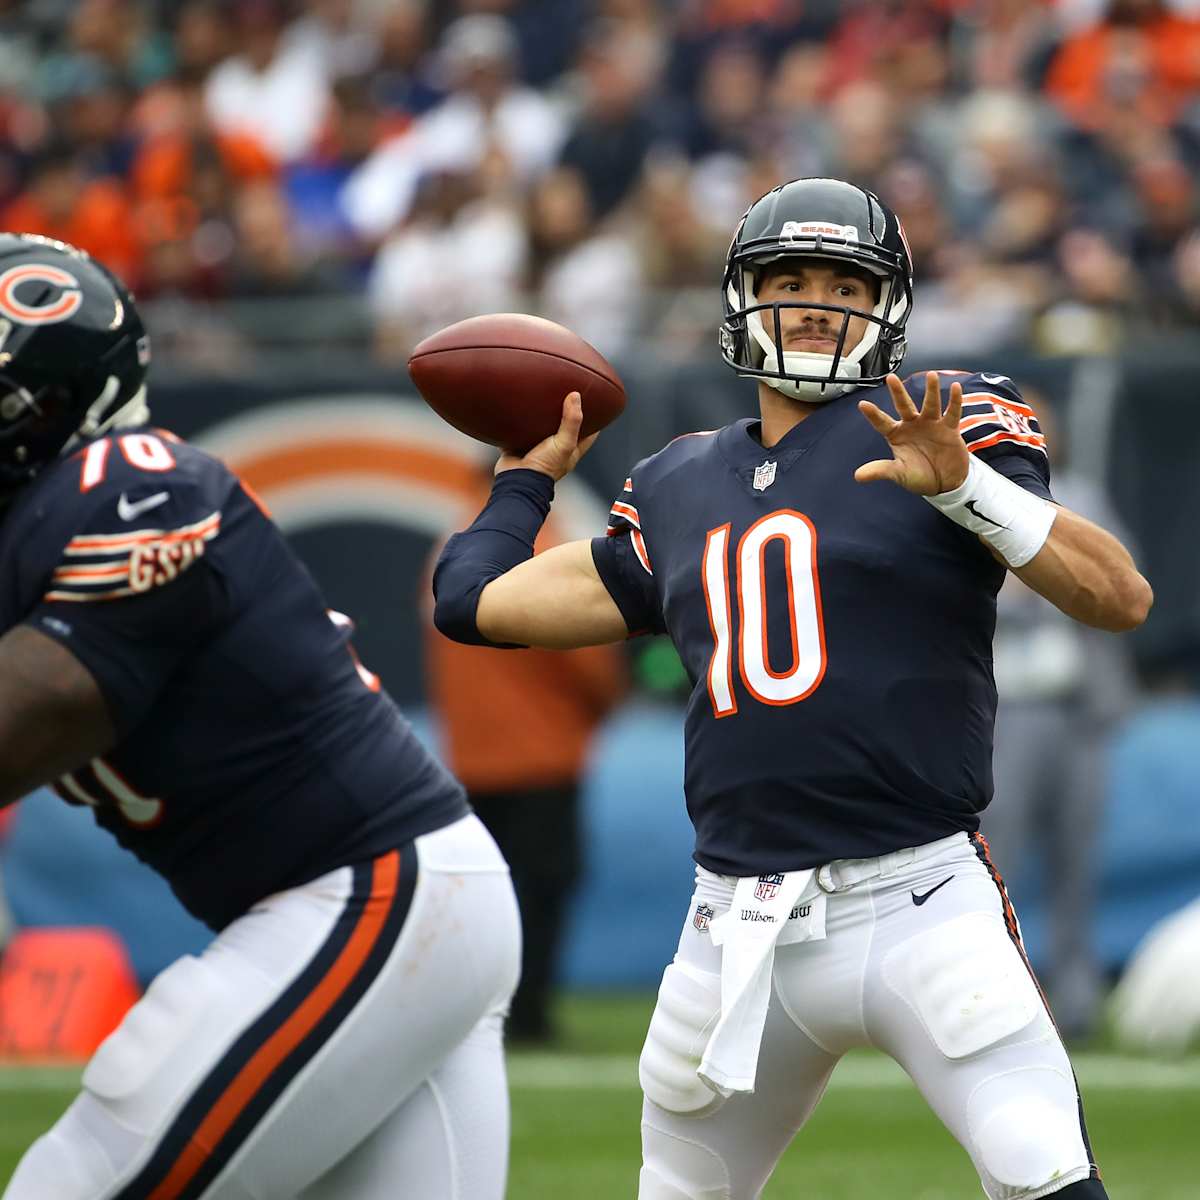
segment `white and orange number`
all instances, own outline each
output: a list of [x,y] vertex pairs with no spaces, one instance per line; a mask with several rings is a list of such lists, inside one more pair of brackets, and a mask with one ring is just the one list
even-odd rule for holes
[[[739,711],[734,688],[734,641],[737,637],[737,669],[746,691],[757,701],[771,705],[789,705],[803,700],[817,688],[826,668],[826,652],[816,555],[817,533],[809,518],[794,510],[779,510],[756,521],[742,536],[730,561],[730,523],[708,531],[703,559],[702,578],[714,648],[707,675],[708,690],[715,714],[719,719]],[[791,646],[786,669],[774,670],[768,644],[766,549],[773,540],[782,543]],[[731,592],[737,592],[738,614],[736,633],[733,625]]]

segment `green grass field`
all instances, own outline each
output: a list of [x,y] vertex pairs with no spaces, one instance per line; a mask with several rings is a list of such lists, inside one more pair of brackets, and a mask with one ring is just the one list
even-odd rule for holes
[[[636,1194],[640,1100],[636,1077],[636,1056],[653,1001],[651,996],[571,996],[563,1003],[564,1043],[559,1053],[514,1052],[510,1057],[513,1127],[509,1200],[631,1200]],[[880,1055],[851,1055],[841,1064],[817,1113],[784,1158],[765,1194],[766,1200],[978,1200],[982,1193],[968,1161],[899,1070]],[[1112,1200],[1195,1200],[1199,1196],[1200,1058],[1172,1064],[1120,1057],[1108,1051],[1075,1055],[1092,1138]],[[0,1067],[0,1180],[7,1180],[22,1150],[69,1103],[79,1072]]]

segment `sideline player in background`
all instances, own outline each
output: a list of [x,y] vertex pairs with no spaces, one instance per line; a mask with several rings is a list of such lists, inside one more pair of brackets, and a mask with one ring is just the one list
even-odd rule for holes
[[519,970],[519,921],[505,862],[456,783],[421,746],[379,683],[353,656],[347,619],[328,612],[313,581],[250,493],[219,462],[146,423],[147,340],[129,294],[102,265],[61,242],[0,234],[0,778],[0,805],[52,780],[63,799],[92,806],[98,824],[166,878],[185,907],[219,933],[207,951],[168,967],[87,1065],[80,1094],[57,1124],[28,1150],[4,1193],[5,1200],[385,1200],[403,1179],[406,1194],[440,1200],[500,1200],[505,1189],[508,1119],[500,1025]]
[[578,393],[567,397],[561,429],[522,458],[502,456],[491,500],[471,529],[449,540],[434,580],[439,628],[461,640],[560,647],[608,641],[649,630],[669,633],[694,683],[686,720],[685,792],[696,835],[697,884],[674,962],[666,969],[639,1066],[644,1095],[640,1200],[753,1200],[818,1101],[840,1056],[853,1046],[874,1045],[898,1060],[969,1155],[991,1200],[1098,1200],[1106,1195],[1092,1156],[1069,1060],[1026,962],[1017,921],[977,825],[991,794],[991,740],[996,701],[990,661],[997,591],[1008,568],[1070,616],[1101,629],[1129,630],[1146,618],[1152,592],[1116,538],[1052,502],[1044,443],[1036,418],[1005,375],[957,373],[947,392],[937,373],[904,384],[897,376],[912,299],[910,257],[897,218],[870,193],[839,180],[805,179],[772,190],[748,209],[732,241],[723,283],[722,359],[738,373],[758,379],[760,418],[679,439],[635,467],[613,509],[609,535],[528,557],[557,480],[586,452]]

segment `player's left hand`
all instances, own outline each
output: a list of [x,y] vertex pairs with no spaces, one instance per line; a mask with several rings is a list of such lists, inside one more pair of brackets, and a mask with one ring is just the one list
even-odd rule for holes
[[956,489],[966,480],[970,455],[958,430],[963,400],[962,386],[956,382],[951,385],[949,402],[943,413],[941,406],[940,380],[937,372],[927,372],[922,406],[919,412],[900,378],[894,374],[887,375],[886,384],[900,419],[893,419],[870,401],[859,401],[858,408],[872,425],[887,441],[894,457],[890,460],[873,460],[856,469],[855,480],[861,483],[877,480],[889,480],[918,495],[933,495]]

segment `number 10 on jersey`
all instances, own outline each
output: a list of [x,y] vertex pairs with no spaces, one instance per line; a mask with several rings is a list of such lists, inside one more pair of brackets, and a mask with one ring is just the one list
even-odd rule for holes
[[[735,635],[737,642],[737,666],[743,685],[752,698],[764,704],[780,706],[802,701],[818,687],[826,667],[826,652],[816,556],[817,538],[815,529],[808,517],[792,510],[779,510],[756,521],[743,535],[731,557],[730,523],[708,531],[703,559],[702,578],[714,648],[707,675],[708,690],[716,718],[734,715],[738,710],[733,680]],[[774,671],[768,645],[768,605],[787,602],[791,644],[789,666],[782,672]],[[782,543],[785,587],[768,591],[766,575],[766,549],[773,540]],[[737,594],[738,616],[736,634],[733,627],[731,591]]]

